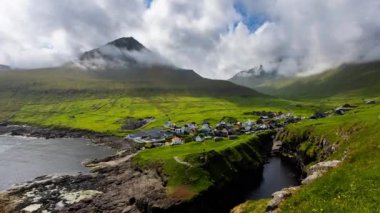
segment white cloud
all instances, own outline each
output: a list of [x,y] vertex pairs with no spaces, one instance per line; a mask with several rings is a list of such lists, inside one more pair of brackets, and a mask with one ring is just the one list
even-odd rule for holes
[[[0,63],[21,67],[34,67],[58,65],[74,58],[82,52],[102,45],[116,38],[127,36],[133,36],[146,46],[181,67],[194,69],[203,76],[214,78],[228,78],[238,71],[262,64],[268,69],[278,69],[282,73],[313,73],[347,62],[380,59],[380,2],[376,0],[338,0],[330,1],[308,0],[205,0],[199,1],[177,0],[154,0],[148,9],[142,0],[65,0],[61,1],[41,0],[0,0]],[[243,2],[249,13],[266,17],[267,21],[255,31],[251,31],[244,23],[244,17],[233,7],[236,1]]]
[[[280,72],[284,73],[295,72],[301,72],[305,74],[315,73],[327,68],[349,62],[356,62],[372,60],[380,58],[380,15],[378,11],[380,10],[380,2],[376,0],[365,0],[360,2],[353,0],[341,0],[327,1],[311,0],[307,1],[299,0],[257,0],[255,1],[243,0],[248,8],[253,12],[263,14],[267,17],[268,22],[274,23],[268,28],[262,31],[262,37],[270,38],[268,44],[262,43],[253,49],[260,49],[265,48],[271,53],[262,59],[264,64],[273,61],[282,61],[278,63]],[[263,54],[252,52],[253,59]],[[269,43],[277,45],[271,47]],[[250,45],[255,46],[251,42]]]

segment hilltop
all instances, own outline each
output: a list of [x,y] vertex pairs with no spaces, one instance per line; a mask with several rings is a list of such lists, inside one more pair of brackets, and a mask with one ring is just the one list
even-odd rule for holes
[[266,94],[285,98],[296,99],[306,99],[310,98],[314,99],[332,97],[362,97],[364,98],[377,96],[380,92],[380,61],[376,61],[372,62],[355,64],[345,64],[333,69],[327,70],[319,74],[303,77],[297,77],[267,81],[259,85],[252,85],[252,88]]
[[150,63],[158,65],[158,64],[162,64],[159,59],[159,55],[153,52],[148,49],[133,37],[123,37],[110,42],[98,48],[85,52],[79,56],[79,65],[83,66],[87,69],[99,70],[120,68],[127,67],[131,67],[139,65],[146,65]]

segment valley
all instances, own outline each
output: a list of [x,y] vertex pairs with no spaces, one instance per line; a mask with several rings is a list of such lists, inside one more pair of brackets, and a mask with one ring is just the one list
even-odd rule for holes
[[[27,70],[17,69],[0,72],[0,134],[47,138],[86,138],[98,145],[108,146],[118,150],[117,154],[100,159],[89,160],[83,163],[92,173],[83,175],[43,176],[19,186],[0,193],[0,212],[28,211],[33,212],[92,212],[100,210],[106,212],[228,212],[263,212],[267,211],[296,212],[348,212],[377,212],[379,195],[379,128],[380,114],[379,101],[378,62],[345,65],[318,75],[291,79],[275,79],[265,78],[265,84],[250,86],[258,91],[223,80],[205,79],[193,71],[162,64],[145,64],[133,59],[129,51],[138,51],[145,48],[133,38],[122,38],[85,54],[78,64],[67,64],[61,67]],[[277,157],[290,162],[294,169],[302,173],[304,183],[299,187],[281,190],[270,199],[269,191],[266,198],[245,201],[246,195],[261,180],[266,163],[269,158],[274,143]],[[174,135],[158,147],[145,146],[130,135],[160,129],[170,129]],[[202,135],[197,131],[182,135],[169,128],[164,127],[168,122],[176,124],[177,129],[189,124],[201,126],[206,120],[212,129],[210,135]],[[257,128],[274,120],[283,123],[289,118],[301,118],[285,125],[269,126],[256,131],[245,132],[241,125],[251,120],[253,127]],[[239,134],[216,135],[217,125],[228,118]],[[112,57],[102,48],[114,45],[121,50],[117,57]],[[286,199],[275,200],[279,193],[286,193]],[[196,141],[198,136],[207,137],[212,140]],[[180,143],[172,143],[176,136],[180,139]],[[268,119],[266,114],[276,114],[273,118]],[[333,166],[318,166],[339,162]]]

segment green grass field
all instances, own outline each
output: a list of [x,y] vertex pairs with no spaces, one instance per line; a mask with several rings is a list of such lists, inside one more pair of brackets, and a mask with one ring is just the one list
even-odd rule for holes
[[[252,165],[251,169],[257,169],[262,162],[258,148],[260,142],[258,136],[244,135],[235,140],[230,140],[226,139],[219,142],[215,142],[211,140],[203,142],[192,142],[176,146],[168,146],[145,150],[139,153],[133,160],[134,164],[140,167],[146,167],[163,166],[164,173],[169,177],[169,181],[167,187],[169,195],[176,195],[180,194],[185,199],[189,199],[208,189],[212,186],[221,184],[224,180],[232,178],[232,174],[237,168],[239,164],[244,163],[248,165]],[[175,158],[190,164],[191,166],[178,163]],[[239,146],[244,145],[249,149],[244,150]]]
[[340,159],[344,151],[348,149],[348,156],[341,166],[328,173],[311,184],[303,187],[300,191],[284,203],[281,208],[282,212],[380,212],[380,207],[378,203],[380,196],[380,105],[372,106],[368,105],[364,105],[346,115],[333,117],[315,121],[310,121],[288,127],[291,134],[301,134],[306,131],[310,131],[314,137],[323,137],[336,144],[338,151],[329,158],[332,159]]
[[258,117],[247,115],[243,115],[244,112],[250,112],[258,110],[280,111],[287,112],[295,112],[299,115],[310,115],[314,109],[318,109],[322,105],[318,104],[307,104],[302,107],[295,107],[292,102],[278,99],[264,98],[245,98],[239,97],[223,98],[201,97],[181,97],[173,95],[174,96],[140,97],[128,97],[96,99],[74,100],[61,101],[54,103],[47,102],[41,103],[26,103],[13,111],[4,111],[0,112],[0,118],[8,119],[11,121],[43,125],[44,126],[57,126],[93,130],[99,132],[107,132],[113,134],[124,135],[129,132],[119,132],[120,128],[122,124],[115,122],[128,116],[139,118],[151,116],[155,116],[155,121],[143,128],[147,129],[161,127],[164,123],[170,119],[178,124],[185,124],[191,122],[201,123],[203,120],[207,120],[213,124],[217,123],[225,116],[231,116],[243,121],[250,119],[255,119]]

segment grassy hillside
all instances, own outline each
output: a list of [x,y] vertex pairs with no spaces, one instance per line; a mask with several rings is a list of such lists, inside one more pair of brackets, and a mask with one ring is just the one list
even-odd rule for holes
[[333,143],[338,147],[339,151],[329,158],[332,159],[338,159],[342,156],[344,151],[348,150],[348,156],[341,166],[327,174],[311,184],[304,187],[293,197],[286,201],[282,208],[282,212],[310,212],[310,210],[317,212],[379,212],[380,208],[377,201],[380,200],[380,144],[379,140],[380,136],[380,105],[374,106],[363,106],[352,112],[344,116],[328,118],[322,121],[311,121],[298,125],[289,127],[290,135],[301,134],[308,131],[315,138],[322,137],[327,138],[329,142]]
[[38,96],[42,94],[48,99],[51,94],[55,99],[79,96],[101,97],[105,95],[116,94],[143,96],[159,94],[170,92],[171,93],[184,94],[202,96],[225,96],[232,95],[263,96],[258,93],[250,89],[235,85],[229,82],[206,79],[201,77],[191,70],[184,70],[161,66],[156,67],[127,69],[119,70],[107,70],[91,71],[81,70],[77,68],[65,67],[31,70],[22,70],[3,72],[0,73],[0,94],[20,95],[23,99],[27,96]]
[[311,76],[270,81],[260,85],[252,85],[256,90],[264,93],[284,98],[299,99],[335,97],[378,97],[380,94],[380,61],[375,62],[359,64],[349,64],[343,65],[335,69],[328,70],[320,74]]
[[163,67],[155,67],[144,70],[129,70],[89,72],[63,68],[57,68],[21,71],[13,71],[0,73],[0,121],[12,121],[50,126],[70,127],[124,135],[129,132],[119,132],[121,124],[116,121],[129,117],[143,118],[153,116],[156,120],[144,128],[160,127],[169,119],[179,124],[183,124],[194,121],[199,123],[207,118],[212,123],[216,123],[225,116],[231,116],[243,120],[256,117],[242,114],[246,112],[256,110],[289,111],[296,110],[303,114],[310,114],[313,109],[320,107],[316,105],[306,105],[302,107],[295,107],[292,102],[268,97],[247,88],[241,87],[225,81],[216,81],[202,78],[192,71],[167,69]]
[[225,116],[235,117],[240,120],[257,119],[257,116],[245,115],[242,113],[257,110],[283,111],[286,112],[297,110],[297,114],[310,115],[314,109],[320,108],[320,105],[306,105],[303,107],[296,107],[287,101],[275,99],[259,98],[232,97],[228,98],[198,97],[171,95],[162,95],[151,97],[125,97],[125,96],[106,98],[92,99],[60,100],[52,102],[35,103],[33,102],[20,104],[17,110],[12,104],[8,105],[8,110],[2,108],[0,111],[0,119],[26,123],[34,123],[46,126],[59,126],[93,130],[99,132],[107,132],[124,135],[128,132],[118,133],[122,124],[116,122],[129,116],[130,117],[142,118],[151,116],[155,117],[155,121],[144,127],[147,129],[161,126],[170,119],[178,124],[185,124],[191,122],[201,123],[203,120],[207,120],[213,124],[217,123]]
[[[236,140],[225,140],[220,142],[208,141],[200,143],[196,142],[189,143],[179,146],[162,147],[153,149],[148,149],[141,152],[133,159],[135,165],[139,167],[152,167],[162,165],[164,173],[170,178],[167,186],[169,195],[174,195],[180,192],[184,199],[189,199],[212,187],[221,187],[225,184],[227,184],[241,172],[259,170],[263,162],[261,155],[261,148],[266,139],[271,138],[271,133],[263,133],[259,136],[245,135]],[[182,164],[176,161],[176,157],[189,165]]]
[[[322,153],[321,142],[323,138],[331,145],[335,146],[337,151],[325,160],[332,160],[341,159],[347,152],[347,156],[341,165],[327,173],[310,184],[302,186],[300,190],[284,202],[280,207],[280,212],[379,212],[380,208],[377,201],[380,200],[380,131],[380,105],[370,105],[360,104],[360,99],[355,103],[359,107],[343,116],[334,116],[317,120],[309,120],[287,126],[282,139],[284,146],[296,146],[299,152],[304,152],[309,156],[317,156]],[[264,200],[262,201],[250,201],[243,205],[239,206],[238,212],[264,212],[263,204],[268,202]]]

